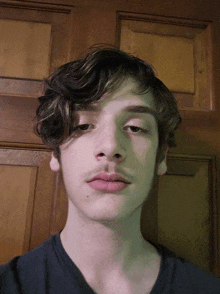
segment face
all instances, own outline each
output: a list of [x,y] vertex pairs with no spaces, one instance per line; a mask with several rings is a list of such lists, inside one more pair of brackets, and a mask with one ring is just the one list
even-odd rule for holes
[[155,110],[154,99],[151,93],[140,95],[135,94],[136,84],[131,79],[127,79],[118,90],[111,94],[107,95],[92,108],[90,109],[77,112],[77,121],[74,134],[67,142],[60,146],[61,157],[60,162],[52,155],[50,166],[53,171],[62,170],[63,178],[66,189],[69,199],[69,203],[82,217],[97,220],[110,220],[128,217],[135,211],[141,208],[151,188],[153,179],[155,174],[155,167],[157,175],[163,175],[166,171],[166,164],[165,159],[156,166],[156,158],[158,146],[158,135],[157,122],[154,114]]

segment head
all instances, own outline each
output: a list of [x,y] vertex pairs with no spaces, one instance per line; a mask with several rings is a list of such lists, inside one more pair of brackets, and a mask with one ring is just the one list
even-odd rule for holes
[[155,75],[152,67],[142,60],[138,58],[123,52],[118,49],[109,47],[99,48],[94,47],[83,57],[75,61],[70,62],[60,67],[55,71],[45,80],[46,84],[45,94],[39,98],[40,105],[37,110],[37,122],[35,128],[35,133],[40,136],[45,145],[51,149],[59,161],[60,159],[60,150],[59,146],[68,140],[74,129],[75,111],[86,108],[100,100],[104,95],[115,92],[127,78],[132,78],[137,84],[137,94],[143,94],[151,91],[155,100],[158,127],[159,141],[157,153],[157,163],[162,161],[169,147],[176,147],[175,132],[181,122],[181,118],[178,110],[176,101],[173,95],[168,89]]
[[52,149],[51,170],[56,171],[61,169],[64,182],[70,202],[77,210],[93,219],[110,219],[121,218],[129,215],[143,204],[152,186],[155,175],[163,175],[166,171],[166,153],[169,147],[175,146],[174,133],[180,121],[180,117],[174,97],[162,82],[155,75],[151,67],[143,61],[114,48],[99,48],[91,51],[85,56],[78,60],[63,65],[48,78],[45,94],[39,98],[40,104],[37,111],[37,120],[36,131],[41,137],[44,143]]

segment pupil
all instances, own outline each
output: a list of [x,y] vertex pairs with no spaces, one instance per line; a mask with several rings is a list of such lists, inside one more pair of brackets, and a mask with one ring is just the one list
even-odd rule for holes
[[140,129],[137,127],[133,127],[135,126],[131,127],[131,129],[132,131],[136,132]]
[[87,130],[88,128],[88,124],[83,124],[85,125],[81,125],[80,128],[82,130]]

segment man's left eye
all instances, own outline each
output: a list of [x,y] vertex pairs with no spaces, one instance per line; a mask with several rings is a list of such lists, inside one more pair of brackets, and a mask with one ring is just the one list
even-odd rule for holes
[[125,130],[131,129],[129,130],[133,133],[145,132],[145,130],[137,126],[127,126],[126,125]]
[[140,127],[134,126],[130,126],[130,130],[133,132],[140,132],[142,129]]

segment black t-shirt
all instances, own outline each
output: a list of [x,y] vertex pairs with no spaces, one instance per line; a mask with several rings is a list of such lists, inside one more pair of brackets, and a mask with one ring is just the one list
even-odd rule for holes
[[[20,257],[13,258],[10,262],[0,267],[0,293],[3,294],[49,294],[94,294],[92,288],[88,285],[80,271],[72,261],[65,251],[60,240],[60,235],[56,235],[51,237],[39,247]],[[189,294],[193,293],[200,294],[220,294],[220,279],[210,275],[197,268],[196,266],[177,257],[163,246],[158,246],[154,244],[162,258],[161,266],[159,274],[155,284],[150,294],[164,293],[162,294]]]

